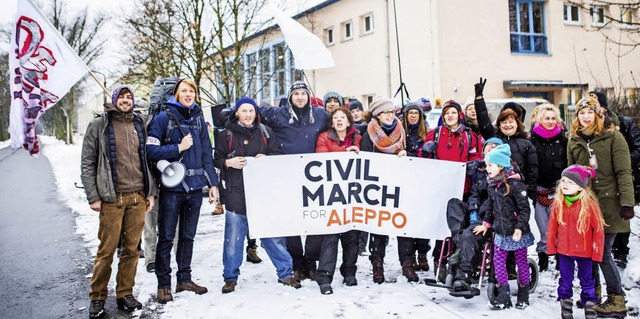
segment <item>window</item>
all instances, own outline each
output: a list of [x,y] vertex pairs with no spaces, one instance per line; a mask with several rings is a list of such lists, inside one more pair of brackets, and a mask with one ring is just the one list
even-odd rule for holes
[[295,61],[293,57],[293,55],[289,49],[287,49],[289,58],[288,60],[289,62],[289,71],[290,73],[289,78],[291,83],[295,82],[296,81],[302,81],[302,71],[296,69],[295,66]]
[[545,33],[544,16],[544,2],[537,0],[509,0],[510,45],[511,52],[518,53],[547,54],[547,38]]
[[569,105],[574,105],[581,99],[583,94],[583,90],[581,89],[567,89],[567,101]]
[[592,6],[590,10],[592,19],[592,25],[600,26],[605,24],[605,8],[602,6]]
[[627,26],[627,27],[632,25],[635,19],[634,15],[634,9],[630,7],[621,7],[621,20],[622,24]]
[[369,107],[373,101],[375,96],[372,94],[370,95],[365,95],[363,96],[363,100],[366,101],[367,110],[369,110]]
[[352,32],[353,34],[352,25],[352,20],[345,22],[342,23],[342,40],[344,41],[353,39],[352,38]]
[[260,90],[261,92],[261,101],[267,100],[271,100],[271,83],[270,79],[272,75],[271,72],[270,61],[269,56],[270,58],[270,50],[271,49],[268,48],[260,50],[259,55],[261,82]]
[[636,88],[628,88],[630,89],[625,89],[625,97],[626,101],[625,106],[629,107],[633,107],[638,106],[638,103],[640,98],[639,93],[640,95],[640,89]]
[[372,33],[374,29],[374,25],[373,14],[369,13],[364,15],[360,17],[361,35],[364,35]]
[[332,27],[325,29],[324,33],[327,46],[335,44],[334,43],[334,32],[333,27]]
[[247,67],[248,71],[246,75],[248,78],[246,79],[247,83],[247,94],[245,95],[252,97],[256,94],[259,89],[258,84],[258,77],[257,79],[258,71],[257,66],[256,53],[252,53],[247,55]]
[[564,16],[564,20],[566,23],[577,24],[580,22],[580,7],[574,4],[564,4],[564,10],[563,14]]

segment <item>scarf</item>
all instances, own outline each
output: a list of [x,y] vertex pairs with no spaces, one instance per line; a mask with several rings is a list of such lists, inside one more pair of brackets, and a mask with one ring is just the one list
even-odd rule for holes
[[536,123],[533,129],[533,130],[536,134],[546,139],[549,139],[556,136],[562,132],[562,128],[557,123],[553,129],[549,130],[542,126],[541,123]]
[[564,195],[564,199],[566,204],[567,204],[567,207],[571,207],[571,205],[577,201],[579,197],[580,193],[577,194],[572,196],[566,195]]
[[383,153],[396,154],[405,148],[405,132],[401,125],[397,125],[398,120],[394,118],[394,124],[385,127],[392,131],[388,136],[380,125],[377,120],[372,120],[367,127],[367,131],[376,148]]
[[344,140],[340,140],[340,139],[336,131],[332,128],[330,129],[328,134],[328,138],[335,141],[338,145],[338,146],[347,148],[351,146],[355,145],[356,133],[357,131],[354,126],[351,126],[349,130],[346,134]]
[[511,178],[515,175],[517,175],[518,174],[514,172],[513,167],[504,167],[503,170],[504,174],[497,174],[496,176],[492,177],[490,177],[487,173],[487,181],[489,185],[495,188],[496,188],[507,179]]

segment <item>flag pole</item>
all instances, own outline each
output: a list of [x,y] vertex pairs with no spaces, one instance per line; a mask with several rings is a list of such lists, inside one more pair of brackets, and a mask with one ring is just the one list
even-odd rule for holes
[[[88,72],[91,76],[99,85],[103,90],[104,92],[107,96],[111,94],[110,93],[106,87],[104,85],[97,77],[93,71],[88,68],[87,67]],[[85,65],[86,67],[86,64]]]

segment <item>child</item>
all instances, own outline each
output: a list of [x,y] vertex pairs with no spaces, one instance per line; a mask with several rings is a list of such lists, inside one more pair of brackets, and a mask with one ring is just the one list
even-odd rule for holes
[[578,276],[582,290],[580,298],[585,310],[585,318],[596,318],[595,304],[598,300],[595,291],[595,283],[592,274],[592,261],[601,262],[603,257],[604,235],[604,222],[596,196],[590,186],[590,180],[595,177],[596,172],[593,168],[576,164],[568,167],[561,174],[561,179],[556,188],[556,193],[549,219],[547,235],[547,254],[558,254],[558,259],[560,274],[558,292],[558,299],[561,303],[561,315],[563,319],[572,318],[572,282],[574,278],[574,261],[577,265]]
[[486,168],[488,175],[487,179],[489,186],[489,197],[488,207],[482,225],[474,227],[474,233],[484,235],[488,228],[493,228],[495,233],[494,240],[494,264],[498,293],[496,300],[490,302],[493,309],[498,310],[512,307],[509,290],[506,262],[508,251],[514,251],[519,275],[518,295],[516,309],[524,309],[529,303],[529,289],[530,275],[527,254],[527,247],[532,245],[535,239],[531,231],[528,223],[530,216],[530,208],[527,196],[527,189],[520,176],[513,169],[510,158],[511,153],[509,144],[504,144],[496,147],[485,156]]

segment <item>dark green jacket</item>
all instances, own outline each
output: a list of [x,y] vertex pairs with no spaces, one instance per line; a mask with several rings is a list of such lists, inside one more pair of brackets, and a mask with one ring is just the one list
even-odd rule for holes
[[588,166],[590,157],[589,148],[596,157],[598,166],[596,170],[596,177],[592,181],[592,187],[598,199],[603,216],[606,224],[605,233],[630,232],[630,223],[619,216],[620,205],[634,206],[635,202],[632,181],[630,153],[624,136],[618,130],[610,129],[592,139],[589,143],[581,136],[572,136],[568,142],[567,149],[568,165],[577,164]]

